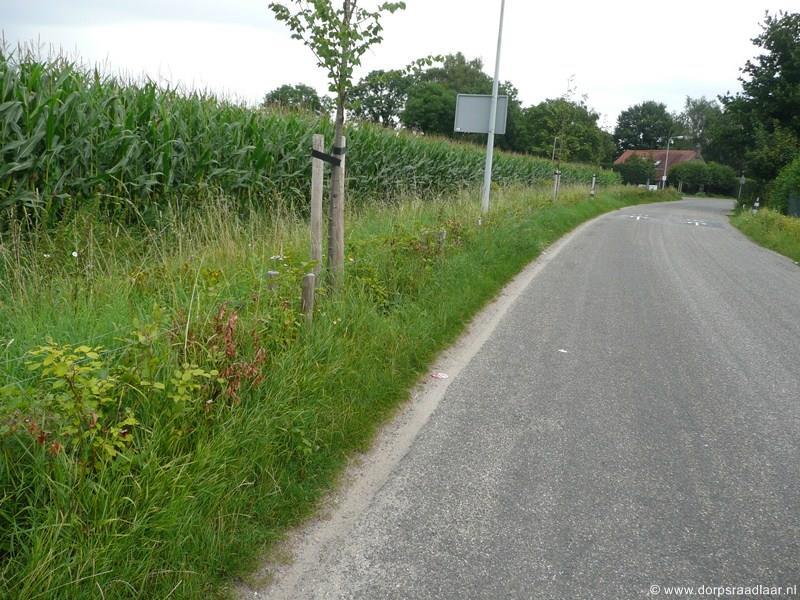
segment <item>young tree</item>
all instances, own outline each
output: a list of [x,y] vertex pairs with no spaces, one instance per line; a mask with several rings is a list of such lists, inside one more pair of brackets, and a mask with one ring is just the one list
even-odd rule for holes
[[[330,91],[335,94],[336,112],[334,146],[333,153],[344,159],[343,139],[347,96],[353,85],[353,69],[360,65],[362,56],[372,46],[382,41],[382,31],[381,18],[384,13],[393,13],[406,7],[405,2],[383,2],[372,10],[358,6],[359,0],[343,0],[342,6],[334,5],[333,0],[293,0],[289,2],[270,2],[269,7],[279,21],[285,22],[292,32],[292,37],[302,41],[313,53],[319,66],[327,72],[330,85]],[[344,173],[341,165],[332,168],[329,232],[328,261],[334,283],[340,283],[344,270],[344,226],[343,222],[344,192]]]

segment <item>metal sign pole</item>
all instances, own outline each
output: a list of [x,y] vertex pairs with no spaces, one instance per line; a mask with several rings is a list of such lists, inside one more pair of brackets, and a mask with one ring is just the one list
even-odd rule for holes
[[490,192],[492,177],[492,171],[495,133],[496,129],[497,107],[499,88],[499,74],[501,54],[502,39],[504,16],[505,0],[501,0],[501,9],[495,68],[490,115],[483,189],[482,200],[482,212],[487,213],[489,209]]
[[742,174],[739,181],[739,188],[737,198],[737,204],[741,204],[742,193],[746,180],[744,175],[742,172]]

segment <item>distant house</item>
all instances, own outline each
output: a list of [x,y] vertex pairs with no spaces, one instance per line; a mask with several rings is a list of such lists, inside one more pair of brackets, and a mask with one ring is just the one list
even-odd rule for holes
[[[665,163],[667,156],[667,149],[646,149],[644,150],[627,150],[619,157],[614,162],[615,165],[625,163],[630,157],[635,156],[649,160],[655,164],[656,170],[656,181],[660,181],[664,175]],[[669,154],[669,162],[668,167],[670,170],[679,163],[695,160],[703,160],[701,155],[695,150],[676,150],[670,149]]]

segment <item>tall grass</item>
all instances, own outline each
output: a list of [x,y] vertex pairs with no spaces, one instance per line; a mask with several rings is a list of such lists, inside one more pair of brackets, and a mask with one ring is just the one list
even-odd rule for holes
[[[321,289],[312,330],[305,328],[299,310],[299,278],[306,268],[307,226],[294,213],[241,215],[239,202],[208,198],[200,206],[166,205],[161,229],[136,231],[98,220],[94,210],[79,211],[46,235],[9,235],[0,250],[0,386],[4,391],[0,424],[0,598],[192,598],[223,595],[232,577],[248,572],[264,547],[309,513],[353,450],[364,447],[439,349],[453,341],[468,320],[514,274],[547,245],[583,220],[626,204],[654,201],[654,194],[628,189],[608,190],[589,202],[585,189],[566,190],[555,207],[547,191],[505,189],[498,192],[492,212],[479,228],[478,198],[468,192],[445,201],[406,200],[391,206],[374,202],[350,214],[346,287],[335,295]],[[118,456],[100,463],[53,433],[58,420],[44,412],[60,377],[26,369],[26,351],[46,342],[52,347],[87,342],[98,351],[98,382],[120,376],[120,392],[108,412],[130,410],[136,419]],[[220,374],[224,383],[205,381],[185,398],[176,400],[185,362]],[[110,435],[91,424],[88,436]],[[258,378],[246,369],[256,364]],[[443,245],[437,234],[448,231]]]
[[[126,82],[59,57],[44,59],[32,51],[0,49],[0,208],[13,208],[15,217],[28,215],[25,210],[34,208],[51,225],[78,206],[90,201],[105,212],[156,223],[167,198],[179,198],[211,190],[224,192],[226,196],[251,202],[305,206],[309,186],[311,135],[322,133],[332,140],[333,128],[329,119],[300,114],[248,108],[201,93],[162,88],[151,82]],[[348,129],[349,185],[353,197],[362,201],[395,198],[406,193],[424,196],[448,194],[481,182],[484,150],[477,146],[387,130],[366,124],[354,124]],[[496,158],[495,179],[500,184],[532,184],[548,180],[552,170],[549,161],[501,152]],[[601,184],[617,183],[617,174],[584,165],[563,165],[563,183],[588,183],[596,170]]]
[[768,209],[762,209],[754,215],[748,210],[741,211],[731,218],[732,223],[746,235],[757,243],[792,259],[800,263],[800,218],[783,215],[776,210]]

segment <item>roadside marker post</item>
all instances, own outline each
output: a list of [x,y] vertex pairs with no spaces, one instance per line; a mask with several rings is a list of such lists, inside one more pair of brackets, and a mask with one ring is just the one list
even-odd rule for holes
[[316,277],[314,273],[309,273],[304,276],[302,281],[301,296],[301,310],[304,314],[307,325],[311,326],[313,321],[313,317],[315,289],[316,285],[315,284]]
[[554,183],[553,186],[553,202],[554,204],[557,200],[560,186],[560,182],[561,172],[558,168],[554,171],[553,178]]
[[592,178],[592,182],[591,186],[590,195],[593,199],[595,197],[596,189],[596,178],[597,180],[596,174],[593,174]]

